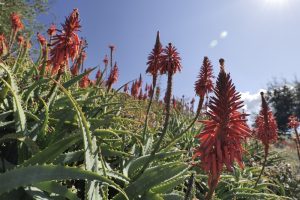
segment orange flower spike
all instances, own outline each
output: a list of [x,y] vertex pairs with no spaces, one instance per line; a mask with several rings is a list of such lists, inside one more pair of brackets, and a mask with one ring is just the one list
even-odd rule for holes
[[181,58],[179,57],[179,53],[178,53],[176,48],[171,44],[173,43],[169,43],[167,47],[163,50],[162,62],[162,66],[160,70],[161,75],[162,74],[166,74],[167,72],[173,75],[174,74],[178,71],[181,71],[181,62],[180,64]]
[[151,53],[150,53],[148,57],[148,61],[147,63],[148,67],[146,71],[146,73],[150,73],[153,77],[157,77],[158,73],[159,72],[161,68],[162,54],[163,51],[162,46],[160,41],[159,32],[159,30],[157,33],[155,46],[154,47]]
[[292,115],[287,119],[289,119],[288,126],[291,128],[296,128],[297,129],[298,128],[300,124],[298,118],[296,116]]
[[51,37],[55,35],[56,33],[56,25],[55,24],[51,24],[48,30],[47,31],[48,35]]
[[141,73],[139,77],[138,83],[139,89],[142,85],[142,77]]
[[109,62],[108,57],[106,54],[103,60],[103,63],[106,65],[108,65],[108,60]]
[[265,150],[268,150],[269,146],[269,144],[276,141],[277,139],[277,124],[272,112],[269,107],[264,97],[264,93],[263,92],[259,93],[261,94],[262,101],[261,108],[260,112],[255,121],[257,126],[256,130],[255,130],[257,138],[262,141],[262,142],[265,146]]
[[37,33],[37,38],[42,47],[44,47],[46,45],[47,41],[45,37],[39,33]]
[[20,34],[17,38],[17,41],[20,47],[21,46],[23,45],[25,40],[23,39],[25,38],[21,35]]
[[204,57],[203,63],[198,76],[198,79],[195,84],[195,91],[197,95],[203,98],[207,93],[212,92],[213,88],[213,81],[212,83],[213,75],[213,69],[210,60],[209,61],[208,57]]
[[12,28],[15,34],[16,33],[19,31],[24,29],[24,26],[19,15],[16,13],[12,13],[11,16],[11,20]]
[[0,34],[0,56],[8,54],[7,53],[7,46],[6,39],[4,35],[5,34]]
[[[79,87],[83,88],[87,88],[91,83],[91,79],[90,81],[89,76],[90,73],[89,73],[85,75],[84,75],[80,81],[79,83]],[[88,70],[92,69],[91,68],[87,68],[89,69],[85,70],[85,72]]]
[[243,150],[241,142],[249,137],[251,132],[246,123],[246,119],[242,118],[245,114],[240,113],[238,110],[243,106],[243,102],[240,101],[241,95],[236,91],[229,74],[224,71],[224,60],[220,58],[220,71],[217,79],[216,86],[213,90],[215,94],[212,98],[208,105],[209,109],[207,113],[209,119],[202,121],[204,125],[204,129],[196,137],[200,142],[200,146],[195,149],[194,153],[201,161],[200,165],[209,175],[209,183],[210,193],[207,195],[212,195],[213,191],[217,185],[224,165],[226,165],[228,171],[232,171],[233,167],[234,161],[241,163],[241,159]]
[[138,98],[139,100],[143,100],[143,91],[141,87],[140,90]]
[[172,100],[173,108],[176,108],[176,102],[177,104],[175,97],[173,96]]
[[122,90],[126,93],[128,93],[129,88],[128,87],[128,83],[126,83],[124,87],[124,90]]
[[100,69],[98,69],[98,70],[95,77],[97,81],[101,76],[102,74]]
[[80,40],[78,35],[77,34],[81,26],[80,27],[79,14],[78,9],[74,9],[70,16],[66,18],[65,23],[62,25],[63,29],[60,33],[54,36],[53,37],[53,42],[52,44],[53,48],[52,48],[50,53],[51,57],[51,60],[53,64],[52,74],[56,74],[57,73],[59,69],[63,70],[63,68],[67,63],[69,59],[73,60],[78,56],[80,48]]
[[277,141],[277,136],[278,138],[277,131],[278,131],[277,124],[272,112],[269,107],[264,97],[264,92],[260,92],[262,101],[261,108],[261,109],[255,121],[257,127],[254,131],[254,134],[255,132],[257,138],[263,143],[264,147],[264,160],[261,171],[256,181],[255,186],[256,187],[260,179],[266,165],[269,149],[269,144],[274,142]]
[[108,88],[108,90],[110,90],[112,85],[117,82],[119,74],[117,63],[116,62],[113,68],[110,73],[108,80],[107,79],[106,85]]

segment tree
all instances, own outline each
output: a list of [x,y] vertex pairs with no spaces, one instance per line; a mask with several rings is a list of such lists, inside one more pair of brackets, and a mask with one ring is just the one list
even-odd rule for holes
[[21,15],[22,16],[22,20],[26,24],[26,28],[25,32],[29,33],[29,35],[30,35],[38,30],[42,27],[42,25],[36,21],[37,16],[42,13],[46,12],[48,8],[48,0],[0,0],[0,34],[4,33],[5,35],[9,35],[10,33],[11,28],[10,17],[11,13],[15,12]]
[[289,128],[287,125],[288,121],[288,117],[293,114],[299,116],[300,112],[296,113],[297,109],[295,108],[299,107],[299,112],[300,110],[300,105],[296,100],[298,95],[300,98],[300,84],[298,91],[295,88],[295,87],[291,85],[286,82],[279,84],[275,82],[276,83],[269,84],[268,90],[267,94],[269,102],[272,106],[274,110],[274,114],[278,125],[278,129],[282,132],[286,132]]

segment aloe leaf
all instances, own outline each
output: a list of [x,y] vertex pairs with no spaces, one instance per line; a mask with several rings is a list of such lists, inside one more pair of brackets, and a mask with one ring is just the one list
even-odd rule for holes
[[77,82],[80,81],[83,77],[91,72],[95,69],[97,68],[95,67],[91,69],[86,71],[86,72],[83,73],[77,76],[76,76],[70,80],[64,83],[63,84],[62,86],[67,89],[68,88]]
[[[125,169],[125,174],[126,174],[130,177],[134,177],[134,176],[138,169],[142,168],[147,161],[149,159],[150,155],[146,155],[137,158],[129,162]],[[157,153],[153,158],[152,162],[170,158],[181,155],[187,151],[175,151],[173,152],[169,152]]]
[[[183,163],[173,162],[174,163],[169,163],[155,167],[146,169],[144,172],[137,180],[130,184],[128,186],[125,190],[126,194],[128,195],[129,199],[134,199],[139,197],[140,196],[144,195],[145,192],[165,181],[170,179],[173,177],[177,176],[183,172],[187,169],[187,165]],[[119,193],[114,199],[115,200],[125,199]]]
[[[86,170],[90,170],[97,173],[98,171],[98,148],[96,142],[96,138],[93,138],[89,129],[89,125],[85,117],[85,116],[80,107],[76,101],[68,91],[59,83],[53,79],[50,79],[54,82],[55,82],[62,91],[67,97],[70,101],[76,112],[78,119],[78,121],[80,128],[82,134],[85,152],[85,166]],[[92,198],[96,200],[100,199],[99,190],[98,184],[93,181],[91,182],[87,182],[86,187],[86,193],[85,198],[91,200],[92,200]]]
[[64,186],[56,182],[52,181],[45,181],[47,182],[42,182],[33,184],[33,186],[34,186],[38,188],[51,194],[52,193],[58,194],[60,197],[64,197],[69,199],[70,200],[80,200],[77,196]]
[[5,173],[0,174],[0,181],[1,179],[0,188],[0,194],[11,191],[16,188],[46,181],[56,180],[77,179],[81,179],[85,180],[86,179],[90,181],[96,181],[109,186],[117,190],[122,194],[125,199],[129,199],[126,194],[119,186],[109,179],[90,171],[83,170],[79,168],[67,167],[63,166],[47,165],[39,165],[35,166],[30,166],[18,168],[12,170]]
[[8,81],[9,79],[10,84],[2,78],[0,78],[0,79],[11,92],[13,96],[14,101],[13,106],[14,115],[15,119],[16,133],[20,133],[26,135],[26,119],[24,111],[21,105],[21,99],[17,93],[18,91],[18,89],[14,79],[13,80],[12,75],[10,71],[4,64],[0,63],[0,67],[2,67],[6,72],[8,76]]
[[7,134],[0,138],[0,143],[1,143],[7,140],[17,140],[21,142],[24,142],[25,144],[31,152],[33,154],[37,153],[39,150],[39,148],[35,142],[30,138],[21,134],[17,134],[13,133],[11,134]]
[[84,150],[77,150],[79,151],[69,152],[60,155],[54,160],[53,164],[57,164],[64,165],[71,164],[69,163],[80,161],[84,159]]
[[78,134],[76,134],[69,137],[63,139],[49,146],[43,150],[38,153],[34,155],[29,159],[22,164],[24,166],[32,165],[37,164],[42,164],[51,162],[56,158],[64,151],[68,148],[73,145],[81,139],[80,135]]

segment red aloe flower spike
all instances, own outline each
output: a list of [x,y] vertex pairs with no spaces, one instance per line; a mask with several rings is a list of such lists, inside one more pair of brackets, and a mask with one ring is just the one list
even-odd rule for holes
[[108,65],[108,56],[106,54],[103,60],[103,63],[106,65]]
[[128,93],[128,88],[129,90],[128,85],[128,83],[126,83],[124,87],[124,90],[122,90],[126,93]]
[[13,13],[12,12],[11,17],[12,28],[15,33],[25,28],[24,27],[24,26],[21,20],[20,15],[16,14],[18,13]]
[[196,94],[202,98],[204,98],[205,95],[213,90],[213,81],[212,83],[213,75],[213,69],[210,60],[209,61],[208,57],[204,57],[203,63],[198,76],[198,79],[195,84],[195,90]]
[[26,40],[23,45],[24,49],[26,50],[30,49],[32,45],[31,44],[30,40]]
[[80,68],[84,67],[83,66],[84,61],[86,58],[86,52],[83,50],[82,50],[79,56],[73,64],[73,65],[71,69],[71,73],[73,76],[77,76],[79,73]]
[[220,177],[224,165],[226,165],[228,171],[232,171],[234,161],[237,161],[241,168],[243,167],[241,158],[243,150],[241,142],[249,137],[251,131],[246,123],[246,119],[241,119],[245,114],[240,113],[238,110],[242,107],[244,102],[240,101],[241,95],[237,92],[229,74],[226,73],[224,69],[224,62],[220,61],[221,67],[214,90],[215,95],[209,103],[209,110],[207,114],[210,119],[202,121],[205,127],[195,138],[199,138],[200,146],[195,149],[194,154],[194,158],[200,158],[201,162],[199,165],[209,174],[208,184],[210,189],[205,199],[211,199]]
[[113,64],[113,52],[115,51],[116,47],[112,44],[109,45],[110,51],[110,66],[112,70]]
[[150,73],[153,77],[157,77],[159,70],[160,72],[161,67],[162,51],[163,51],[162,46],[160,42],[159,31],[157,33],[156,42],[154,47],[152,51],[149,55],[148,57],[148,61],[147,63],[148,67],[146,71],[146,73]]
[[98,69],[98,70],[95,77],[97,81],[101,76],[101,74],[102,74],[100,69]]
[[143,100],[146,100],[147,98],[147,93],[144,93],[143,98]]
[[300,123],[297,117],[293,115],[292,115],[287,119],[289,119],[288,126],[291,128],[296,128],[297,129],[299,127]]
[[[191,123],[182,133],[184,133],[189,130],[198,119],[198,116],[199,118],[203,106],[205,94],[206,94],[210,93],[213,89],[213,85],[212,81],[213,75],[213,69],[210,60],[207,58],[209,57],[204,57],[203,61],[198,78],[198,79],[195,84],[195,91],[196,93],[199,97],[199,101],[195,117]],[[223,62],[221,58],[220,62],[221,66],[224,65],[224,60]],[[194,101],[191,107],[192,111],[194,108]]]
[[18,32],[22,30],[23,28],[24,30],[24,26],[21,20],[21,19],[20,15],[16,13],[12,13],[10,18],[12,27],[11,36],[10,35],[9,47],[8,51],[10,51],[10,49],[12,46],[15,40],[15,38]]
[[149,54],[147,64],[148,66],[146,70],[146,73],[150,73],[152,76],[152,87],[148,94],[150,99],[147,109],[145,121],[144,125],[143,138],[143,142],[145,142],[146,134],[147,134],[148,118],[151,107],[153,100],[154,94],[153,92],[156,86],[157,79],[158,73],[161,67],[162,51],[162,46],[160,42],[159,33],[159,31],[157,31],[157,33],[155,45],[151,53]]
[[139,77],[138,83],[139,89],[142,85],[142,77],[141,73]]
[[155,93],[156,91],[156,100],[158,101],[160,97],[160,87],[157,87]]
[[[91,83],[91,79],[90,81],[89,76],[90,73],[89,73],[85,75],[84,75],[80,81],[79,83],[79,87],[83,88],[87,88]],[[87,68],[89,69],[85,70],[85,72],[88,70],[92,69],[91,68]]]
[[[179,54],[174,46],[170,43],[169,44],[163,51],[162,62],[161,74],[167,73],[168,74],[167,87],[165,98],[166,105],[165,110],[166,110],[165,119],[163,127],[162,132],[158,141],[155,145],[153,151],[151,152],[149,160],[145,163],[140,171],[134,178],[135,179],[139,177],[149,165],[150,161],[159,149],[166,134],[169,124],[170,114],[171,104],[172,90],[173,80],[173,76],[176,72],[181,70],[181,66]],[[143,134],[143,140],[144,138],[144,134]],[[148,114],[148,109],[147,112]]]
[[172,100],[173,108],[176,108],[176,100],[174,96],[173,96]]
[[0,38],[0,58],[2,55],[6,55],[8,51],[7,46],[6,39],[3,33],[2,35],[1,33]]
[[24,41],[25,41],[23,36],[21,35],[20,34],[17,38],[18,45],[21,47],[24,43]]
[[45,37],[39,33],[37,33],[37,36],[38,40],[42,47],[44,47],[46,45],[47,41]]
[[140,100],[144,99],[143,98],[143,91],[141,87],[140,90],[138,98]]
[[47,31],[48,35],[51,37],[55,35],[56,33],[56,25],[52,23]]
[[265,151],[267,151],[270,143],[276,142],[277,138],[277,124],[272,112],[269,107],[264,97],[264,93],[263,92],[259,93],[261,94],[262,101],[261,108],[260,112],[255,121],[257,126],[256,130],[255,130],[257,138],[260,140],[261,140],[265,147]]
[[300,161],[300,140],[299,135],[297,130],[300,124],[300,123],[297,117],[293,115],[292,115],[289,117],[289,121],[288,126],[294,129],[294,130],[296,137],[295,141],[296,145],[297,152],[299,161]]
[[255,121],[257,127],[255,130],[256,137],[260,140],[261,140],[264,146],[264,150],[265,152],[263,166],[258,178],[255,184],[255,188],[256,187],[264,170],[266,163],[268,155],[269,149],[269,144],[273,142],[277,141],[277,130],[278,132],[277,124],[272,112],[269,107],[264,97],[264,92],[260,92],[262,101],[261,108],[261,109]]
[[181,58],[179,57],[179,53],[178,53],[176,48],[171,44],[173,43],[169,43],[167,47],[163,50],[162,62],[162,66],[160,70],[161,74],[165,74],[168,73],[173,75],[174,74],[178,71],[181,71],[181,62],[180,64]]
[[78,9],[74,9],[70,16],[66,18],[65,22],[66,23],[62,25],[63,27],[63,31],[53,37],[53,45],[52,43],[53,48],[52,48],[50,53],[51,55],[51,60],[53,64],[52,74],[56,74],[59,70],[63,71],[65,66],[67,65],[69,59],[70,59],[74,60],[78,55],[80,51],[80,40],[78,35],[77,34],[81,26],[80,27],[79,14]]
[[148,98],[150,98],[150,100],[153,95],[153,89],[152,85],[150,85],[148,91]]
[[108,92],[110,90],[112,85],[116,82],[117,82],[119,74],[118,69],[117,63],[116,62],[113,68],[110,73],[109,77],[106,83],[107,88]]

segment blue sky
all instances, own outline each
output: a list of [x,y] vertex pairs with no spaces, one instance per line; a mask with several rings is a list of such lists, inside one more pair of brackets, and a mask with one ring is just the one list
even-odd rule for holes
[[[204,56],[208,56],[213,63],[216,76],[219,70],[218,59],[222,56],[226,61],[226,70],[230,72],[238,91],[255,93],[262,88],[266,88],[267,83],[274,77],[292,80],[299,75],[300,35],[300,1],[296,0],[190,0],[186,1],[180,0],[54,0],[48,15],[43,15],[39,19],[48,26],[51,22],[58,24],[63,22],[65,17],[71,12],[73,8],[78,8],[80,13],[82,28],[80,35],[88,39],[87,59],[85,63],[85,68],[101,64],[105,54],[109,53],[108,44],[116,44],[116,52],[115,57],[120,69],[120,77],[117,86],[138,77],[140,72],[150,83],[151,77],[145,73],[147,57],[154,45],[156,32],[158,29],[161,34],[161,40],[164,46],[171,42],[176,46],[181,56],[183,69],[181,73],[176,74],[174,92],[177,97],[185,96],[194,97],[194,84]],[[161,82],[162,88],[166,81],[162,77]]]

